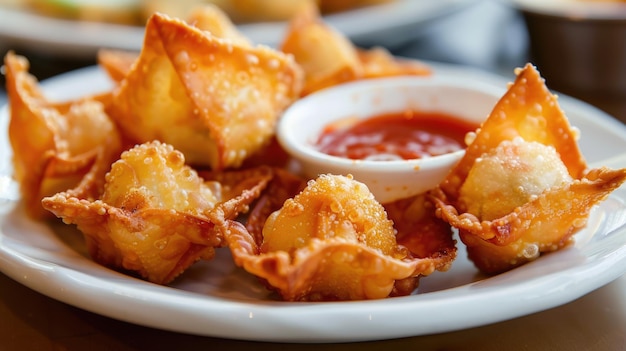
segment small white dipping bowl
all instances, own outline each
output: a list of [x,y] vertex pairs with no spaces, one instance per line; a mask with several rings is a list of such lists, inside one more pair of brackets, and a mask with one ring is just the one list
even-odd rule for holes
[[438,76],[436,72],[431,77],[397,77],[361,80],[340,85],[317,92],[301,99],[288,108],[278,123],[277,138],[282,147],[295,159],[303,176],[313,179],[322,174],[352,175],[354,179],[366,184],[379,202],[386,203],[428,191],[438,185],[464,154],[464,150],[433,157],[410,160],[376,161],[372,160],[355,160],[329,155],[319,151],[314,146],[324,128],[335,121],[354,117],[364,119],[387,113],[402,112],[408,110],[442,113],[479,124],[484,121],[506,88],[469,80],[457,79],[453,76]]

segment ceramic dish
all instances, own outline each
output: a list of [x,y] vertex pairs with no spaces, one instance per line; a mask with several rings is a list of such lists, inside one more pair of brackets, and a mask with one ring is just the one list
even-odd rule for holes
[[[159,286],[103,268],[88,258],[80,234],[65,225],[57,227],[31,221],[25,215],[8,175],[10,171],[10,154],[6,135],[7,111],[5,107],[0,113],[1,129],[0,166],[0,271],[22,284],[53,298],[86,310],[128,322],[161,329],[207,336],[250,340],[290,342],[341,342],[386,339],[446,332],[489,324],[545,310],[571,301],[626,274],[626,188],[619,189],[593,211],[587,227],[576,235],[576,245],[545,256],[529,264],[491,278],[482,277],[467,259],[461,244],[458,258],[447,273],[438,272],[422,280],[419,289],[414,295],[383,300],[321,303],[289,303],[275,300],[253,277],[233,265],[227,250],[219,250],[215,260],[194,265],[171,286]],[[626,148],[626,127],[590,105],[563,96],[560,100],[572,123],[581,129],[581,149],[591,163],[623,167],[626,162],[620,155]],[[54,78],[43,83],[47,92],[59,98],[85,94],[87,89],[102,90],[108,87],[103,72],[90,68]],[[435,74],[492,84],[504,92],[508,79],[452,67],[436,65]]]
[[450,170],[464,155],[464,150],[458,150],[435,156],[406,160],[357,160],[329,155],[319,150],[317,143],[324,130],[334,124],[358,120],[362,121],[377,116],[412,111],[441,114],[468,125],[468,129],[472,131],[486,118],[501,94],[501,89],[488,84],[459,80],[454,77],[431,76],[395,77],[361,80],[322,90],[299,100],[288,108],[279,121],[276,133],[278,140],[285,149],[298,163],[301,173],[310,178],[315,178],[320,174],[328,173],[345,175],[350,174],[357,180],[366,184],[379,202],[386,203],[422,193],[433,188],[443,180]]

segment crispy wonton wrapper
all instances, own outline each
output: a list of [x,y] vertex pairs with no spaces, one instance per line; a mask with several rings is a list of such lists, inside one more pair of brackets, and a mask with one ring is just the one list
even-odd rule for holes
[[241,182],[225,185],[216,181],[206,181],[198,176],[195,170],[184,164],[184,155],[171,146],[156,141],[137,146],[123,153],[121,159],[115,162],[107,175],[103,195],[96,201],[77,197],[70,193],[60,193],[42,200],[43,206],[68,224],[75,224],[84,235],[89,254],[96,262],[114,269],[136,273],[144,279],[159,284],[167,284],[199,259],[210,259],[214,256],[215,248],[225,245],[219,229],[226,220],[235,218],[241,213],[247,211],[249,203],[256,199],[271,177],[271,170],[267,168],[257,168],[233,177]]
[[386,49],[379,47],[368,50],[358,49],[346,36],[324,22],[315,6],[308,6],[298,11],[291,20],[286,34],[280,47],[281,51],[294,55],[295,59],[303,68],[305,75],[305,84],[301,94],[305,96],[318,90],[343,83],[360,79],[401,75],[431,75],[431,69],[425,64],[415,61],[401,61],[394,58]]
[[[116,127],[104,111],[104,103],[109,100],[107,95],[84,97],[80,99],[57,103],[48,100],[40,90],[37,80],[29,72],[29,63],[27,59],[9,51],[5,57],[6,84],[10,106],[9,137],[13,152],[14,177],[19,182],[27,213],[34,218],[50,217],[50,213],[42,208],[41,203],[42,198],[69,189],[78,196],[87,198],[97,196],[104,182],[104,175],[113,161],[118,158],[122,150],[122,141]],[[83,180],[84,176],[89,173],[94,179]]]
[[441,217],[459,230],[460,237],[467,247],[469,257],[482,272],[495,275],[536,259],[543,253],[558,250],[570,244],[574,234],[585,226],[592,207],[604,199],[626,179],[626,169],[614,170],[603,168],[587,171],[585,162],[577,144],[578,131],[572,128],[554,96],[550,93],[538,71],[530,63],[517,72],[517,78],[494,108],[490,115],[477,132],[462,159],[433,193]]
[[97,63],[107,74],[112,81],[118,84],[126,77],[131,70],[139,55],[137,52],[114,49],[99,49],[97,55]]
[[[437,270],[446,271],[457,253],[449,225],[439,226],[437,234],[448,239],[439,240],[451,245],[435,245],[438,252],[430,252],[420,257],[396,242],[396,231],[383,206],[376,201],[365,185],[348,177],[333,175],[323,175],[315,180],[309,181],[307,186],[294,197],[287,200],[281,208],[269,215],[263,227],[261,236],[252,232],[239,222],[229,221],[224,234],[236,264],[265,281],[270,289],[276,290],[285,301],[313,301],[379,299],[394,295],[406,295],[414,290],[420,276],[426,276]],[[286,181],[298,189],[298,181]],[[411,235],[412,230],[404,230],[405,235]],[[271,211],[261,210],[262,216]],[[435,208],[431,206],[432,219]],[[248,225],[253,231],[256,225]]]
[[323,21],[315,7],[307,7],[296,14],[292,19],[284,39],[280,47],[281,51],[294,55],[296,62],[302,66],[305,76],[305,80],[301,95],[305,96],[321,89],[347,82],[362,79],[403,75],[431,75],[431,69],[425,64],[415,61],[400,61],[395,59],[386,49],[379,47],[368,50],[359,49],[343,34],[328,25]]
[[[203,31],[208,31],[212,35],[220,38],[229,39],[237,43],[242,46],[251,46],[249,39],[242,34],[220,8],[211,4],[207,4],[200,6],[194,7],[187,18],[187,22],[191,25]],[[98,64],[104,69],[113,81],[119,83],[126,77],[131,70],[133,65],[139,56],[138,52],[118,50],[114,49],[99,49],[97,56]]]
[[291,57],[270,48],[261,46],[253,47],[243,46],[229,39],[222,39],[183,22],[157,13],[151,17],[147,24],[144,44],[138,60],[116,90],[108,111],[129,138],[140,143],[155,140],[159,140],[172,145],[183,153],[190,164],[210,167],[215,170],[239,166],[245,159],[268,143],[274,132],[275,124],[281,112],[298,97],[302,82],[302,71]]
[[286,34],[280,47],[281,51],[294,55],[295,60],[302,66],[305,74],[305,83],[302,92],[303,96],[324,88],[357,79],[363,75],[363,68],[361,67],[357,51],[349,39],[333,28],[327,25],[320,17],[315,7],[307,7],[296,14],[291,20]]

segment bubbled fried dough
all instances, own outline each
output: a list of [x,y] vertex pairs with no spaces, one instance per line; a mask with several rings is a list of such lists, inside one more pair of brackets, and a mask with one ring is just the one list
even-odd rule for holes
[[[78,99],[58,102],[49,100],[43,93],[36,78],[29,73],[29,63],[27,59],[12,52],[8,52],[4,61],[8,99],[11,107],[8,134],[13,153],[14,176],[20,185],[20,192],[26,204],[26,211],[33,218],[47,218],[51,214],[42,208],[40,203],[43,197],[71,189],[82,196],[96,196],[101,189],[103,181],[103,175],[122,150],[122,139],[114,124],[104,110],[108,95],[82,97]],[[84,183],[84,179],[93,180]]]
[[406,75],[428,76],[433,71],[426,65],[417,61],[400,60],[395,58],[385,48],[377,47],[370,49],[361,49],[356,47],[349,38],[325,22],[316,8],[309,6],[299,9],[290,20],[287,32],[280,45],[280,50],[294,56],[296,62],[302,67],[304,74],[304,86],[300,95],[305,96],[321,89],[360,79]]
[[[365,185],[346,176],[322,175],[309,182],[306,187],[291,199],[287,200],[281,208],[268,216],[260,238],[247,230],[240,222],[228,221],[224,234],[236,264],[267,282],[269,288],[277,291],[283,299],[291,301],[350,300],[385,298],[394,294],[410,294],[414,289],[420,276],[428,275],[437,270],[446,270],[455,256],[455,249],[451,248],[448,255],[425,254],[422,258],[415,256],[404,246],[396,243],[396,231],[383,206],[376,201]],[[440,235],[452,237],[448,226]],[[416,227],[414,231],[419,232],[420,228]]]
[[440,217],[458,229],[460,238],[467,247],[468,256],[482,273],[493,274],[504,272],[534,260],[542,254],[562,249],[572,243],[574,234],[586,225],[592,207],[603,200],[626,180],[626,169],[614,170],[605,169],[587,170],[586,163],[578,146],[578,131],[570,125],[555,96],[548,89],[536,68],[530,64],[517,71],[516,79],[478,130],[464,156],[447,177],[432,193]]
[[225,220],[236,218],[255,199],[270,179],[270,172],[261,170],[249,170],[246,179],[248,187],[234,198],[224,198],[220,183],[208,182],[198,176],[195,170],[186,165],[183,154],[169,145],[157,141],[137,146],[123,153],[120,159],[114,163],[106,177],[106,183],[101,198],[94,200],[79,198],[68,192],[60,193],[42,200],[44,207],[69,224],[75,224],[84,235],[89,253],[96,262],[115,269],[133,272],[145,279],[158,284],[167,284],[199,259],[210,259],[214,256],[215,248],[225,246],[219,227]]
[[[209,33],[213,36],[229,40],[242,46],[251,46],[249,39],[242,34],[226,15],[225,13],[216,6],[211,4],[207,4],[202,6],[194,7],[191,12],[186,18],[188,24]],[[114,82],[119,83],[128,75],[139,56],[139,52],[102,48],[97,52],[97,59],[98,63],[107,73]]]
[[[322,175],[292,199],[288,199],[279,211],[274,212],[266,221],[263,230],[263,242],[261,246],[261,252],[285,251],[289,252],[304,246],[314,238],[322,240],[330,238],[356,243],[360,243],[380,251],[386,255],[398,256],[393,224],[387,217],[383,207],[377,203],[365,185],[345,177],[334,177],[327,175]],[[283,234],[291,231],[291,235]]]

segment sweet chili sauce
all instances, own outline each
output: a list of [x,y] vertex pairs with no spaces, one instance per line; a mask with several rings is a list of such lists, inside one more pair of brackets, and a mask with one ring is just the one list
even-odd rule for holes
[[446,114],[435,112],[425,112],[409,110],[401,112],[384,114],[365,119],[348,119],[326,126],[319,137],[316,145],[319,150],[327,154],[351,159],[372,160],[403,160],[423,158],[449,153],[465,148],[465,135],[471,131],[475,131],[478,125]]

